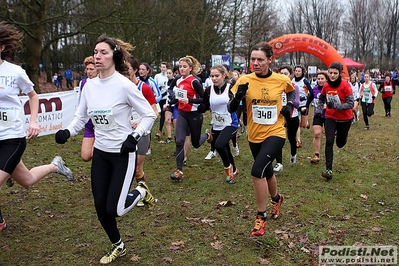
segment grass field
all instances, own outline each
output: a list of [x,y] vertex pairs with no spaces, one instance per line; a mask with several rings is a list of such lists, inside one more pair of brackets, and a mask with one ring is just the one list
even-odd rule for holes
[[[318,245],[397,245],[399,241],[398,211],[399,111],[395,98],[393,102],[392,118],[384,117],[382,100],[378,98],[375,115],[370,118],[370,130],[365,130],[362,120],[353,125],[350,131],[348,144],[342,149],[334,148],[334,179],[327,183],[319,177],[324,168],[324,138],[322,142],[321,164],[310,165],[310,159],[313,154],[312,143],[312,131],[304,129],[302,133],[303,148],[298,150],[297,166],[289,167],[289,146],[287,142],[284,148],[284,170],[277,175],[279,192],[285,196],[281,217],[275,221],[269,221],[265,235],[261,237],[251,237],[249,233],[255,220],[256,208],[250,175],[252,161],[245,135],[238,139],[240,156],[235,159],[240,172],[237,184],[229,185],[224,181],[223,168],[219,156],[209,161],[203,160],[210,148],[207,142],[198,150],[191,148],[188,158],[188,166],[184,167],[185,180],[180,183],[171,182],[169,175],[175,170],[174,144],[159,144],[154,136],[151,143],[152,154],[146,157],[145,170],[152,193],[159,200],[154,207],[137,207],[118,220],[121,233],[127,247],[127,256],[119,259],[113,265],[318,265]],[[50,175],[28,190],[17,184],[11,188],[4,187],[0,194],[1,209],[9,227],[0,232],[0,265],[97,265],[99,260],[111,246],[96,217],[90,187],[90,163],[84,163],[80,158],[81,134],[64,145],[55,145],[54,136],[41,137],[30,141],[23,157],[28,168],[50,162],[55,155],[60,154],[74,173],[75,181],[71,182],[56,174]],[[207,113],[203,129],[209,128],[209,113]],[[157,122],[153,129],[153,137],[157,128]],[[229,204],[221,206],[224,201]]]

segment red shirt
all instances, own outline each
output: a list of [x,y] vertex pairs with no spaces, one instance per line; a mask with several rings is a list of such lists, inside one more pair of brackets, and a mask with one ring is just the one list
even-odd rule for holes
[[382,98],[393,97],[394,86],[392,82],[391,80],[389,84],[386,84],[386,82],[383,82]]
[[146,98],[150,105],[152,105],[156,103],[156,99],[152,90],[150,86],[143,82],[144,81],[139,80],[136,85],[137,85],[138,89],[142,92],[143,96]]
[[[194,88],[192,84],[196,79],[193,75],[189,75],[189,76],[185,78],[186,79],[181,78],[177,81],[177,85],[178,89],[183,90],[187,92],[187,98],[192,99],[196,99],[200,98],[200,97]],[[187,112],[196,111],[197,109],[197,105],[199,104],[190,103],[184,104],[180,102],[179,101],[178,108],[178,109]]]
[[[321,94],[327,97],[330,96],[334,96],[338,95],[341,104],[346,103],[346,97],[347,97],[353,93],[351,87],[348,82],[342,81],[340,85],[336,88],[333,88],[326,82],[323,86]],[[341,121],[349,120],[353,119],[353,116],[352,109],[336,109],[328,108],[327,106],[325,116],[326,118],[330,118],[334,120]]]

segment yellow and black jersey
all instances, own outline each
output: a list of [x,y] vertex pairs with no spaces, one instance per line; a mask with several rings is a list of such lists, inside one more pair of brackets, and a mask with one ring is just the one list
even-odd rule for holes
[[287,76],[279,74],[273,72],[270,76],[264,77],[259,77],[254,73],[241,76],[237,81],[231,91],[235,94],[239,85],[242,84],[249,83],[245,98],[242,100],[245,100],[247,111],[247,117],[248,139],[250,142],[257,143],[262,142],[267,138],[271,136],[286,137],[286,131],[284,127],[284,117],[279,113],[282,108],[282,96],[283,92],[288,93],[295,90],[290,79]]

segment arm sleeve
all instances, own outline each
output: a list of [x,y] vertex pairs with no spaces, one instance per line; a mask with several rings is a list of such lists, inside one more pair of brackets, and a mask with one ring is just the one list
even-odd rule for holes
[[[298,107],[295,107],[295,101],[296,95],[296,91],[294,91],[296,90],[292,91],[286,94],[287,98],[287,102],[291,102],[296,109]],[[299,105],[300,104],[296,105],[299,106]]]
[[314,94],[313,89],[310,89],[309,91],[309,95],[307,99],[306,106],[307,109],[309,109],[309,107],[314,98]]
[[175,99],[175,94],[173,90],[175,87],[177,83],[177,79],[179,78],[175,77],[172,81],[168,89],[169,99],[169,105],[173,105],[177,103],[177,99]]
[[190,98],[188,99],[189,103],[202,103],[203,101],[204,94],[204,90],[202,84],[196,79],[194,79],[192,83],[192,85],[194,89],[199,96],[199,98],[197,99],[192,99]]
[[376,84],[375,83],[371,83],[374,84],[372,86],[374,90],[374,95],[376,99],[378,95],[378,90]]
[[201,113],[205,113],[206,111],[210,109],[210,101],[209,103],[210,91],[211,87],[207,87],[204,92],[203,101],[198,107],[198,111]]
[[346,102],[342,104],[338,104],[335,108],[335,109],[342,110],[348,109],[352,109],[354,105],[354,99],[353,94],[348,94],[350,95],[346,96]]
[[324,108],[324,105],[326,101],[326,97],[324,92],[323,94],[323,90],[322,92],[319,96],[317,103],[317,105],[315,107],[315,114],[321,114]]

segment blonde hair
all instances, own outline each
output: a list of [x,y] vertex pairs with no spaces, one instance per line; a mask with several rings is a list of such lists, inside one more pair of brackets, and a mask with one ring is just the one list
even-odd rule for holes
[[186,56],[179,59],[179,63],[181,61],[186,62],[191,68],[192,66],[191,74],[195,76],[199,73],[201,69],[201,65],[197,59],[192,56],[186,55]]
[[225,81],[228,83],[230,83],[230,73],[226,68],[226,67],[220,64],[215,64],[217,65],[212,66],[210,70],[214,70],[212,69],[219,71],[222,75],[225,74]]
[[353,74],[351,75],[349,80],[351,81],[352,78],[354,78],[356,82],[357,80],[357,75],[355,74]]
[[83,62],[84,66],[87,67],[87,65],[92,64],[94,65],[95,63],[94,58],[93,56],[89,56],[85,58]]

